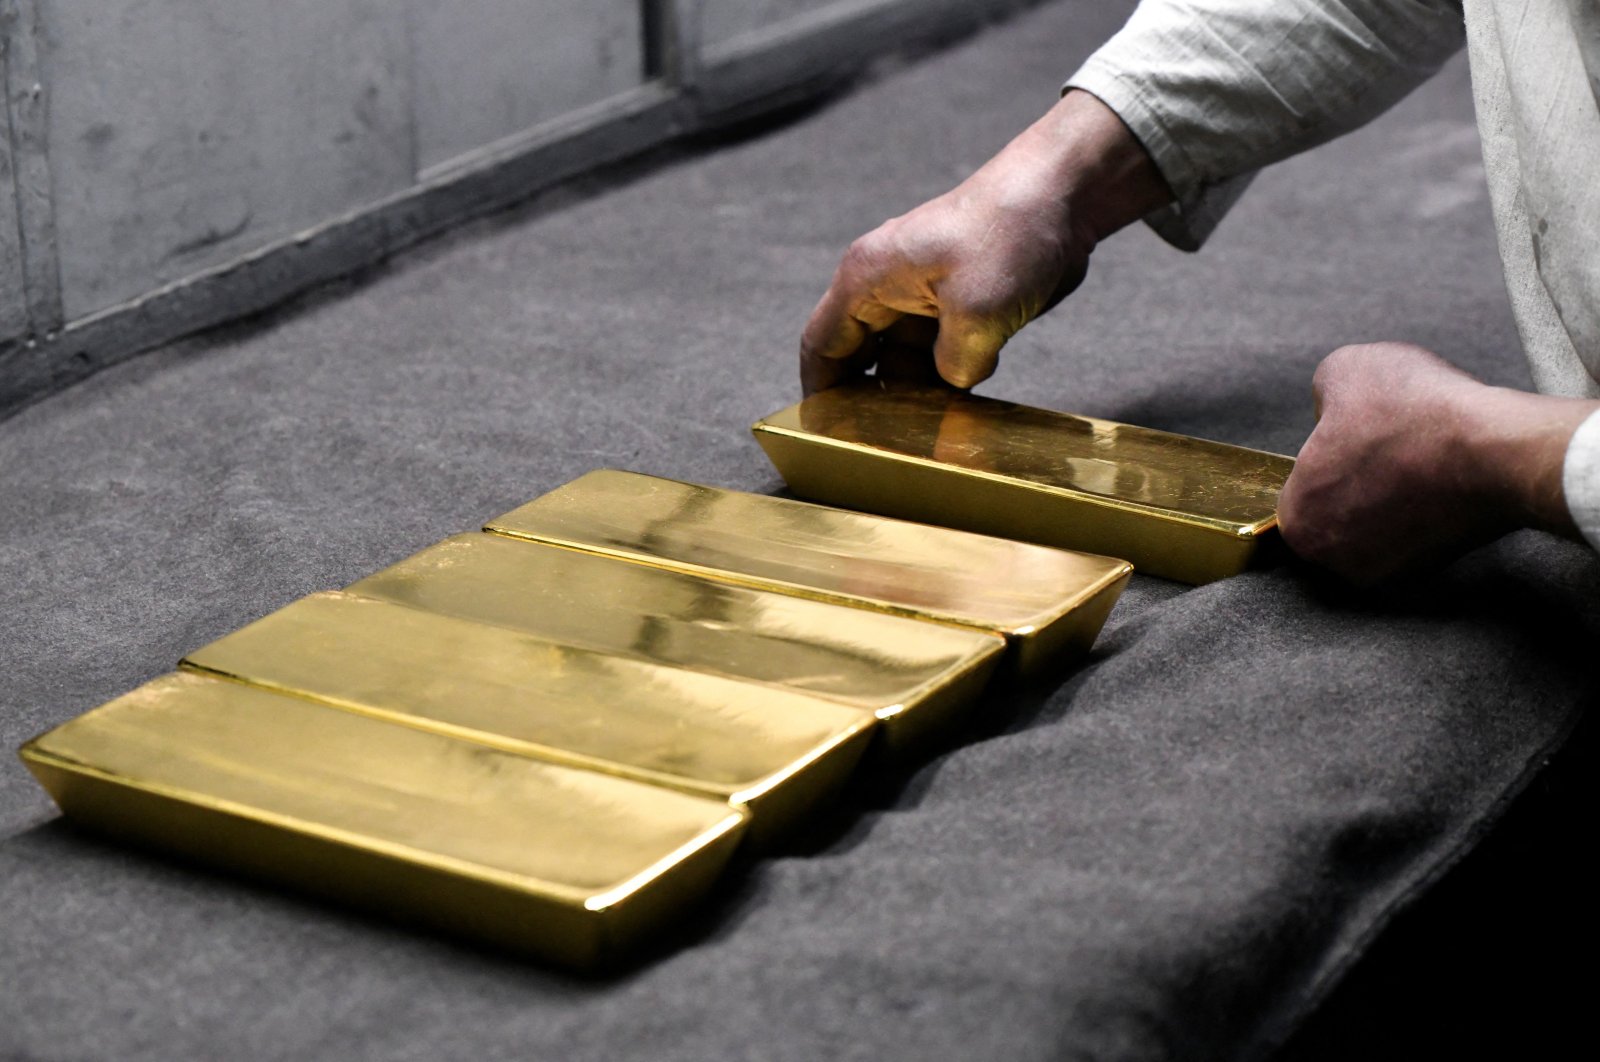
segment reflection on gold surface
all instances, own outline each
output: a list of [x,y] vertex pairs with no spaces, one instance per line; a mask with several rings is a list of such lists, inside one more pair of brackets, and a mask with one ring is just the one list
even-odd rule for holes
[[1004,645],[998,636],[728,583],[608,557],[481,533],[452,537],[349,587],[353,593],[394,601],[440,614],[513,628],[556,642],[813,693],[875,713],[886,725],[885,741],[903,743],[902,729],[942,728],[945,717],[971,705]]
[[[998,665],[1042,677],[1090,646],[1131,571],[1126,562],[795,502],[617,472],[594,472],[495,522],[492,534],[459,535],[341,591],[311,595],[188,656],[181,672],[155,681],[23,746],[23,759],[69,816],[110,833],[589,968],[608,963],[707,889],[743,836],[772,841],[839,790],[871,743],[897,757],[946,744]],[[958,451],[966,428],[957,418],[939,446]]]
[[304,598],[186,657],[186,666],[532,756],[616,774],[750,806],[760,836],[771,838],[841,786],[864,749],[874,723],[873,715],[816,696],[559,644],[519,632],[336,591]]
[[1259,538],[1275,529],[1277,496],[1294,463],[1291,458],[1143,428],[1027,407],[944,388],[890,386],[871,379],[819,393],[754,425],[754,433],[795,492],[821,501],[1049,544],[1127,557],[1142,571],[1198,582],[1237,572],[1247,563]]
[[645,930],[701,895],[721,870],[744,828],[745,813],[724,803],[590,771],[577,770],[215,678],[179,674],[162,677],[26,744],[21,755],[66,813],[104,831],[472,934],[580,967],[604,964]]
[[1026,670],[1091,644],[1131,570],[1125,562],[779,499],[610,470],[592,472],[488,524],[488,531],[641,562],[730,582],[996,632],[1012,641]]

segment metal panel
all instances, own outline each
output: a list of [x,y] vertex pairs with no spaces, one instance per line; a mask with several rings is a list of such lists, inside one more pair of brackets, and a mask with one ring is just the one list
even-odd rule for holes
[[[11,149],[7,137],[0,135],[0,344],[25,334],[27,326],[27,311],[24,293],[20,238],[17,220]],[[0,134],[7,130],[7,124],[0,121]],[[0,85],[5,79],[0,75]]]
[[[0,102],[0,344],[25,334],[28,323],[20,231],[16,197],[14,149],[10,138],[9,101]],[[8,86],[14,34],[26,29],[8,4],[0,4],[0,92]]]
[[49,132],[64,309],[69,320],[128,299],[408,186],[413,172],[406,26],[379,0],[282,0],[268,5],[239,0],[187,5],[164,0],[40,0],[40,65],[50,99]]
[[639,85],[644,71],[642,5],[638,0],[464,0],[444,5],[433,0],[412,0],[411,13],[415,53],[416,117],[420,165],[425,169]]
[[849,0],[795,0],[701,0],[699,5],[700,25],[700,41],[707,45],[722,43],[745,33],[781,23],[806,12],[847,4]]

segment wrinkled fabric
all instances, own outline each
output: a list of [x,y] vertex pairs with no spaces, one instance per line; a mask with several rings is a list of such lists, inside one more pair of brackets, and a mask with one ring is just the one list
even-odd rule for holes
[[1600,527],[1600,411],[1586,419],[1575,433],[1568,447],[1563,470],[1563,487],[1569,509],[1578,525],[1591,545],[1600,551],[1600,536],[1595,529]]
[[1144,0],[1121,32],[1089,58],[1066,84],[1095,94],[1119,114],[1150,153],[1176,196],[1176,203],[1150,218],[1157,233],[1184,249],[1198,249],[1259,169],[1339,136],[1376,117],[1433,74],[1464,43],[1460,3],[1441,0]]
[[[1478,120],[1501,255],[1519,331],[1536,386],[1545,393],[1600,398],[1600,159],[1600,10],[1596,0],[1467,0],[1469,47]],[[1600,525],[1583,526],[1590,539],[1600,534]]]

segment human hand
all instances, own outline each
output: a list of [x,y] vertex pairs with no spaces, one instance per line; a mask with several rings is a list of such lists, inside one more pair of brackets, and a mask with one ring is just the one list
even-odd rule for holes
[[972,387],[993,373],[1002,345],[1029,321],[1051,308],[1080,284],[1097,241],[1171,199],[1170,192],[1143,148],[1111,110],[1087,93],[1070,91],[1053,109],[955,189],[881,225],[852,244],[803,332],[800,361],[802,387],[808,395],[868,371],[879,359],[886,342],[896,347],[903,366],[906,347],[917,349],[943,380],[957,387]]
[[1530,526],[1573,535],[1575,531],[1560,486],[1566,446],[1577,427],[1600,403],[1552,397],[1488,386],[1422,348],[1404,343],[1374,343],[1337,349],[1321,363],[1312,382],[1319,418],[1279,499],[1279,523],[1284,540],[1295,553],[1354,582],[1368,584],[1440,564],[1512,530]]

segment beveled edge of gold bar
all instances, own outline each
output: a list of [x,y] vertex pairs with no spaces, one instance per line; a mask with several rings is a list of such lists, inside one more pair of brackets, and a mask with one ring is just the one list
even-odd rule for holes
[[[1121,558],[903,518],[836,507],[804,499],[775,497],[616,468],[598,468],[553,490],[562,490],[600,471],[657,480],[695,489],[743,494],[779,505],[831,510],[857,518],[915,525],[946,534],[977,537],[1106,561],[1107,574],[1088,587],[1015,625],[989,625],[948,612],[922,610],[875,597],[821,589],[802,583],[750,575],[734,570],[656,556],[641,549],[618,548],[542,531],[534,531],[503,525],[500,521],[537,503],[543,495],[487,521],[480,530],[497,537],[597,555],[659,569],[680,572],[752,589],[777,592],[818,602],[872,610],[918,621],[966,630],[1001,634],[1009,645],[1026,638],[1095,597],[1109,583],[1125,577],[1135,569],[1131,562]],[[927,461],[929,467],[943,471],[951,466]],[[808,442],[819,437],[802,434],[795,437]],[[869,449],[862,447],[849,447],[854,453]],[[1014,482],[998,476],[996,482]]]
[[[854,452],[881,455],[890,461],[911,463],[955,475],[979,478],[1017,489],[1055,497],[1065,496],[1079,501],[1225,534],[1241,539],[1251,539],[1265,534],[1278,527],[1277,511],[1262,519],[1246,524],[1188,513],[1146,503],[1135,502],[1066,486],[1041,484],[986,470],[968,468],[930,458],[839,439],[786,424],[776,423],[776,418],[789,417],[797,420],[801,402],[757,420],[751,427],[752,434],[759,440],[762,434],[777,435],[806,444]],[[1275,458],[1293,460],[1284,455],[1208,440],[1201,440],[1216,445]],[[1073,414],[1058,414],[1077,418],[1090,423],[1115,427],[1135,427],[1117,422]],[[1139,429],[1179,438],[1187,437],[1157,429]]]
[[[28,740],[18,750],[19,757],[30,770],[37,764],[280,829],[327,843],[402,862],[432,867],[528,895],[582,906],[589,911],[602,912],[616,906],[661,876],[674,864],[722,839],[728,832],[745,830],[751,817],[746,807],[727,803],[729,815],[691,840],[618,883],[598,893],[516,873],[288,815],[284,815],[192,789],[127,776],[42,747],[52,730]],[[41,780],[41,784],[55,800],[55,794]]]
[[546,881],[419,848],[264,809],[184,787],[139,779],[37,747],[37,736],[17,750],[25,766],[40,765],[201,808],[291,832],[316,840],[411,864],[424,865],[524,894],[576,905],[598,913],[609,909],[660,877],[674,861],[712,844],[749,817],[749,810],[728,803],[729,818],[648,866],[597,894],[553,881]]
[[1136,570],[1135,564],[1124,561],[1120,571],[1109,575],[1097,585],[1095,592],[1086,595],[1073,606],[1071,621],[1064,618],[1049,631],[1019,644],[1014,672],[1016,677],[1030,681],[1054,676],[1059,678],[1068,664],[1074,663],[1089,653]]
[[1063,621],[1070,615],[1109,592],[1114,593],[1112,605],[1120,594],[1122,588],[1135,570],[1135,565],[1126,559],[1082,551],[1070,551],[1057,547],[1044,546],[1040,548],[1060,549],[1064,552],[1076,552],[1083,556],[1103,559],[1106,563],[1104,572],[1092,582],[1041,615],[1043,622],[1015,631],[1015,637],[1021,639],[1040,633],[1043,628]]
[[[954,668],[970,663],[975,665],[1004,653],[1008,642],[997,630],[892,613],[885,609],[864,608],[781,589],[771,584],[747,585],[720,578],[714,580],[680,568],[647,563],[635,555],[615,555],[483,528],[451,536],[390,567],[345,587],[343,593],[373,598],[526,633],[565,645],[660,663],[664,666],[719,675],[765,688],[801,692],[877,714],[880,720],[899,714],[908,704],[917,704],[940,685],[965,673]],[[804,686],[783,679],[754,676],[738,670],[705,663],[663,659],[631,649],[548,633],[512,620],[484,618],[401,598],[386,590],[369,588],[369,582],[439,547],[471,539],[486,539],[514,550],[546,550],[651,575],[683,580],[708,581],[732,591],[802,603],[805,607],[847,608],[874,621],[890,624],[931,623],[970,639],[970,649],[944,672],[902,689],[900,701],[856,696]]]
[[[573,887],[533,874],[516,872],[207,793],[204,788],[137,777],[49,748],[52,735],[83,723],[121,696],[28,739],[18,749],[19,758],[68,819],[119,841],[189,858],[251,878],[286,885],[297,891],[332,898],[357,910],[396,916],[587,972],[603,972],[628,959],[642,939],[656,933],[671,910],[703,899],[741,845],[752,819],[746,808],[687,794],[682,798],[718,811],[692,837],[621,879],[602,887]],[[530,768],[593,774],[526,758]],[[340,872],[324,876],[307,869],[331,861]],[[386,883],[403,868],[407,886],[388,890]],[[609,780],[648,791],[653,787],[624,779]],[[238,824],[224,832],[216,829],[224,821]],[[270,839],[271,859],[260,845]]]
[[[1149,514],[1101,505],[1088,498],[1065,493],[1024,495],[1038,501],[1036,506],[1015,506],[1015,513],[1055,514],[1057,520],[1024,528],[987,518],[990,510],[950,504],[950,499],[1000,493],[1006,495],[1009,509],[1018,501],[1012,482],[958,477],[944,464],[895,463],[866,448],[832,449],[816,445],[811,438],[763,431],[755,439],[796,494],[852,509],[875,504],[899,517],[1047,545],[1071,551],[1096,551],[1091,555],[1120,554],[1142,572],[1199,585],[1242,572],[1264,545],[1276,540],[1275,528],[1253,537],[1242,537],[1187,522],[1151,518]],[[862,495],[856,476],[817,477],[822,465],[846,469],[864,462],[895,474],[884,478],[896,488],[888,494]]]
[[330,710],[341,711],[383,724],[393,725],[482,746],[544,764],[585,771],[718,801],[731,800],[726,792],[714,786],[649,768],[621,765],[604,758],[498,734],[458,724],[379,707],[340,697],[313,693],[267,679],[254,678],[214,668],[195,661],[190,653],[179,662],[178,670],[187,674],[292,698]]
[[993,630],[954,624],[942,624],[983,636],[989,643],[981,653],[973,653],[942,673],[919,684],[898,701],[874,709],[870,712],[883,726],[894,727],[908,713],[915,713],[918,707],[949,689],[976,678],[981,686],[999,666],[1008,653],[1010,642],[1006,637]]
[[727,583],[750,589],[781,593],[815,602],[843,607],[866,608],[908,619],[971,631],[998,633],[996,628],[983,627],[946,616],[935,615],[871,598],[824,591],[798,583],[752,577],[741,572],[684,561],[664,559],[641,551],[614,548],[546,533],[535,533],[507,527],[490,522],[481,527],[483,532],[503,538],[605,557],[658,569],[689,574],[716,582]]
[[[403,845],[381,846],[360,835],[350,840],[341,831],[305,828],[312,824],[172,786],[151,785],[33,747],[22,760],[71,821],[117,841],[203,863],[242,877],[333,900],[353,910],[419,924],[586,973],[604,973],[630,960],[643,940],[659,933],[668,914],[681,906],[702,903],[740,846],[749,818],[742,808],[722,804],[727,814],[684,845],[608,889],[595,893],[532,877],[492,873],[482,865],[432,855],[420,859]],[[404,875],[405,888],[385,889],[395,875]],[[678,885],[688,884],[687,891],[666,888],[675,873]],[[116,811],[84,810],[84,804],[105,808],[111,802]],[[330,874],[310,873],[312,863]]]
[[[801,756],[737,789],[723,785],[533,741],[511,738],[497,733],[334,696],[309,692],[270,680],[239,675],[195,662],[190,655],[180,661],[178,671],[292,698],[332,710],[342,711],[384,724],[394,725],[482,746],[552,766],[585,771],[734,806],[753,818],[753,831],[767,845],[792,826],[793,809],[756,806],[782,786],[815,770],[827,770],[829,757],[842,756],[846,762],[833,766],[840,779],[820,782],[821,791],[812,793],[807,804],[823,801],[847,778],[873,739],[879,722],[875,714],[818,695],[776,687],[782,692],[801,698],[810,697],[859,716]],[[755,693],[772,687],[757,683],[743,683]]]

